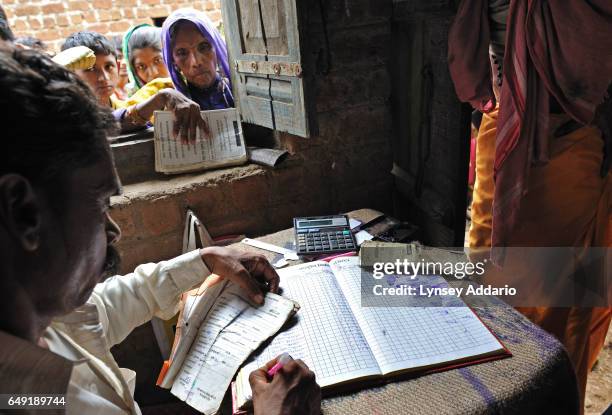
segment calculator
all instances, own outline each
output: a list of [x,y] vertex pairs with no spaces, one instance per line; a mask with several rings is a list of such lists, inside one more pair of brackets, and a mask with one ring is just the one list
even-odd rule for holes
[[357,246],[355,239],[350,229],[349,218],[345,215],[302,217],[294,218],[294,227],[296,247],[298,255],[311,255],[346,252],[356,250]]

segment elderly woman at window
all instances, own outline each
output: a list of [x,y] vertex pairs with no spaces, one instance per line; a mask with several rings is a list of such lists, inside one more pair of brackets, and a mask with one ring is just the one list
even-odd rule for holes
[[234,103],[231,88],[228,58],[226,45],[219,32],[205,14],[192,9],[181,9],[172,13],[165,21],[162,30],[163,52],[164,60],[169,70],[175,88],[199,104],[204,109],[217,109],[233,107]]
[[[188,98],[199,104],[202,110],[210,110],[235,107],[231,87],[227,48],[225,42],[218,31],[210,20],[204,13],[191,9],[180,9],[173,12],[165,21],[162,28],[162,50],[163,58],[169,73],[172,87]],[[144,86],[127,101],[125,105],[133,105],[153,95],[158,91],[169,86],[168,79],[155,79]]]

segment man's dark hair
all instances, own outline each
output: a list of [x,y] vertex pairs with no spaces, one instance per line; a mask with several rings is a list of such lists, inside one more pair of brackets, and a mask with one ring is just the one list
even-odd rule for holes
[[16,38],[14,42],[28,47],[42,51],[46,51],[47,47],[45,43],[41,40],[37,38],[30,36],[26,36],[24,37],[20,37]]
[[8,23],[8,19],[4,10],[0,5],[0,39],[6,41],[14,41],[14,35]]
[[88,166],[97,161],[108,150],[107,134],[114,132],[115,122],[110,110],[99,106],[95,97],[88,86],[74,73],[55,63],[42,53],[34,50],[20,50],[9,44],[0,43],[0,112],[5,121],[2,127],[3,149],[0,153],[0,175],[13,173],[22,175],[36,185],[49,185],[66,176],[77,168]]
[[97,55],[107,55],[111,54],[116,57],[117,57],[116,49],[112,42],[99,33],[87,31],[82,31],[71,34],[67,37],[61,48],[62,51],[77,46],[85,46],[92,50]]

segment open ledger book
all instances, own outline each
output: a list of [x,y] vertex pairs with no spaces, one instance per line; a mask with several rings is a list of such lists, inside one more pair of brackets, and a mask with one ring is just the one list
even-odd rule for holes
[[229,109],[202,111],[201,113],[210,128],[211,135],[210,139],[202,138],[200,130],[197,131],[195,144],[183,144],[180,139],[176,138],[173,131],[174,119],[173,113],[169,111],[155,111],[154,123],[155,171],[170,174],[242,164],[247,161],[247,153],[244,141],[241,122],[238,112],[234,107]]
[[211,286],[205,282],[200,289],[184,294],[183,301],[177,324],[175,340],[169,360],[165,362],[157,382],[159,386],[169,389],[176,396],[204,414],[215,414],[219,408],[232,379],[241,365],[254,350],[282,327],[285,322],[299,310],[299,305],[293,301],[275,294],[266,293],[265,304],[259,307],[253,307],[242,297],[243,293],[242,289],[233,283],[224,280]]
[[[380,379],[412,371],[422,371],[508,355],[508,351],[461,299],[454,299],[454,307],[361,307],[361,270],[358,257],[333,258],[329,263],[317,261],[280,270],[282,294],[299,302],[302,308],[295,324],[275,337],[267,347],[240,371],[233,386],[235,410],[246,405],[252,396],[248,378],[251,372],[283,352],[288,352],[296,359],[302,359],[316,375],[317,382],[323,388],[368,379]],[[440,286],[447,284],[442,277],[423,277],[422,281]]]

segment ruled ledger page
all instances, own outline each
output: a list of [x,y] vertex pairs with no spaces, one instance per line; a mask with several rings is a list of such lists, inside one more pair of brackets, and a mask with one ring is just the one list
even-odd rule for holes
[[[460,299],[456,299],[454,306],[438,307],[428,307],[414,306],[410,304],[410,297],[406,297],[405,306],[382,306],[385,297],[381,297],[381,307],[361,307],[361,271],[358,257],[335,258],[330,263],[339,285],[380,367],[383,374],[414,368],[422,368],[486,355],[503,350],[503,346],[465,303]],[[410,284],[448,285],[442,277],[432,276],[422,276],[412,281],[408,276],[401,282]]]
[[240,372],[244,374],[241,387],[250,395],[250,388],[248,384],[248,373],[264,364],[284,352],[289,352],[294,359],[302,359],[316,375],[317,383],[323,387],[356,378],[380,375],[380,369],[356,320],[339,287],[328,263],[317,261],[278,270],[281,280],[282,295],[292,299],[299,303],[301,307],[300,312],[294,317],[292,326],[278,334],[262,353],[251,362]]

